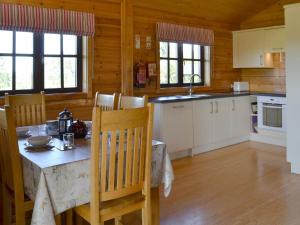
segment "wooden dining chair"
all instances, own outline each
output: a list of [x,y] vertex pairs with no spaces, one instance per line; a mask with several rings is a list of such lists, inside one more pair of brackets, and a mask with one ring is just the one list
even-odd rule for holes
[[11,214],[12,206],[14,206],[15,212],[15,216],[16,224],[21,225],[25,225],[25,213],[33,209],[33,202],[27,199],[24,194],[23,182],[23,178],[21,158],[19,152],[16,130],[14,115],[11,107],[7,106],[3,106],[6,108],[0,110],[0,154],[2,186],[3,209],[4,225],[11,225]]
[[[105,221],[114,219],[116,224],[121,224],[122,216],[141,209],[142,215],[143,225],[151,225],[151,202],[150,191],[151,185],[150,176],[151,172],[152,144],[153,105],[149,104],[146,108],[110,111],[102,111],[99,107],[94,107],[93,112],[93,126],[91,150],[91,165],[90,169],[91,189],[90,203],[75,208],[75,212],[92,225],[103,225]],[[99,135],[101,131],[102,135]]]
[[118,109],[124,109],[135,108],[146,107],[148,103],[148,97],[149,96],[145,95],[142,97],[124,96],[121,94],[120,93],[119,98]]
[[[18,225],[26,225],[26,212],[30,211],[34,208],[34,203],[27,197],[24,192],[23,181],[23,173],[22,168],[21,157],[19,151],[14,115],[12,107],[4,105],[4,109],[0,107],[0,159],[1,181],[2,189],[1,187],[2,195],[3,225],[12,225],[12,208],[14,208],[15,224]],[[57,225],[61,225],[62,220],[61,215],[57,215],[55,219]]]
[[95,102],[94,106],[98,106],[99,107],[104,111],[106,111],[117,110],[118,106],[118,95],[115,93],[111,95],[107,94],[100,94],[98,91],[95,96]]
[[14,113],[15,114],[16,126],[28,126],[33,125],[44,124],[46,121],[45,100],[45,96],[44,92],[42,92],[37,94],[15,95],[9,95],[7,92],[5,95],[5,105],[7,105],[11,106]]

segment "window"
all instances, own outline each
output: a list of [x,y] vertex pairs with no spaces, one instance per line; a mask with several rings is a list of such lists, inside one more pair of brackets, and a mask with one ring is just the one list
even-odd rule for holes
[[3,94],[6,92],[13,93],[29,93],[38,92],[43,90],[47,93],[64,92],[73,92],[82,90],[82,38],[74,35],[66,35],[56,34],[8,31],[0,30],[0,93]]
[[190,79],[193,74],[198,74],[200,77],[195,76],[192,83],[196,86],[203,86],[205,83],[205,78],[210,76],[211,72],[211,46],[203,46],[196,44],[185,43],[165,42],[160,42],[160,83],[161,87],[175,87],[186,86],[190,84]]

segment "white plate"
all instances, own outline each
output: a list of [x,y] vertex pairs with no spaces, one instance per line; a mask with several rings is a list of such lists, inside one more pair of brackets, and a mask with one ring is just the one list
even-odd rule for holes
[[44,145],[40,146],[33,146],[28,143],[25,143],[25,147],[26,145],[25,149],[28,151],[46,151],[51,150],[55,147],[49,144]]

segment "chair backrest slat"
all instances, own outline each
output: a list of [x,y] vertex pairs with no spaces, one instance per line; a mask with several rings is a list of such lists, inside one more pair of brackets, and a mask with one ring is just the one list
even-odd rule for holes
[[125,96],[121,94],[120,93],[119,98],[118,109],[122,109],[137,108],[146,107],[148,103],[148,96],[146,95],[142,97]]
[[127,131],[127,139],[126,156],[126,169],[125,167],[126,172],[125,183],[125,187],[129,187],[131,185],[131,181],[132,163],[132,147],[133,149],[132,136],[133,131],[130,127]]
[[97,92],[95,96],[95,102],[94,106],[97,106],[101,108],[103,110],[101,111],[106,111],[117,110],[118,106],[118,95],[115,93],[111,95],[107,94],[101,94]]
[[116,163],[115,165],[116,159],[116,131],[113,131],[109,134],[111,134],[111,136],[109,140],[110,142],[110,151],[109,156],[110,154],[109,167],[109,175],[108,186],[108,190],[109,192],[113,192],[114,191],[115,183],[115,171]]
[[2,180],[4,187],[14,194],[16,212],[21,218],[25,218],[24,203],[24,197],[23,178],[21,158],[19,151],[16,130],[14,115],[13,111],[11,107],[5,105],[4,109],[0,109],[0,160]]
[[43,91],[39,94],[17,95],[11,95],[5,94],[5,105],[7,105],[11,106],[15,114],[15,118],[16,126],[26,126],[42,124],[46,122],[45,100],[45,96]]
[[121,130],[119,134],[119,138],[118,155],[118,170],[117,185],[117,189],[119,189],[123,187],[124,183],[124,141],[125,131],[123,130]]
[[[139,162],[140,160],[139,175],[139,182],[141,182],[144,178],[145,175],[143,169],[145,165],[144,164],[144,160],[142,160],[145,156],[145,152],[143,151],[141,152],[140,153],[140,157]],[[141,130],[141,142],[140,144],[142,149],[146,148],[147,142],[147,127],[143,127]]]
[[[93,196],[99,197],[101,201],[108,201],[141,191],[150,186],[150,176],[151,162],[151,144],[152,134],[153,112],[153,105],[149,103],[149,106],[137,109],[120,110],[112,111],[103,111],[98,107],[94,107],[93,114],[93,124],[91,170],[91,184],[98,186],[91,189],[97,193],[92,193],[91,204],[93,205]],[[100,158],[92,158],[97,156]],[[95,174],[99,174],[98,178]],[[98,125],[96,118],[98,118]]]
[[133,159],[132,180],[132,184],[136,184],[138,183],[138,179],[139,167],[139,156],[141,147],[140,144],[140,129],[142,128],[135,128],[134,133],[134,142],[133,155]]
[[[107,152],[108,140],[108,133],[106,132],[102,134],[102,141],[101,139],[102,145],[101,164],[101,177],[107,177],[107,158],[108,150]],[[106,181],[104,182],[101,181],[101,189],[106,191],[107,184]]]

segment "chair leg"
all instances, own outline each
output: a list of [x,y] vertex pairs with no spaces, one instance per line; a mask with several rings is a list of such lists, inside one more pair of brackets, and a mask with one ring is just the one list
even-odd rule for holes
[[145,206],[142,210],[142,225],[152,225],[151,222],[151,203],[150,203],[146,201],[150,201],[146,199]]
[[25,225],[26,223],[26,217],[25,219],[26,215],[24,209],[24,207],[20,206],[19,207],[16,203],[15,205],[15,210],[16,224],[19,225]]
[[142,225],[148,225],[147,222],[147,214],[145,208],[143,208],[142,211]]
[[62,225],[62,219],[61,215],[57,215],[56,217],[55,215],[55,221],[56,225]]
[[12,219],[12,204],[11,200],[5,192],[5,190],[2,190],[2,193],[1,193],[3,197],[2,199],[3,199],[2,205],[3,209],[3,224],[6,225],[11,225]]
[[72,209],[71,209],[67,211],[66,214],[66,225],[73,225],[73,213]]
[[83,225],[83,220],[80,216],[75,213],[75,225]]
[[122,225],[124,224],[120,221],[122,221],[122,217],[117,217],[113,220],[115,221],[115,225]]

